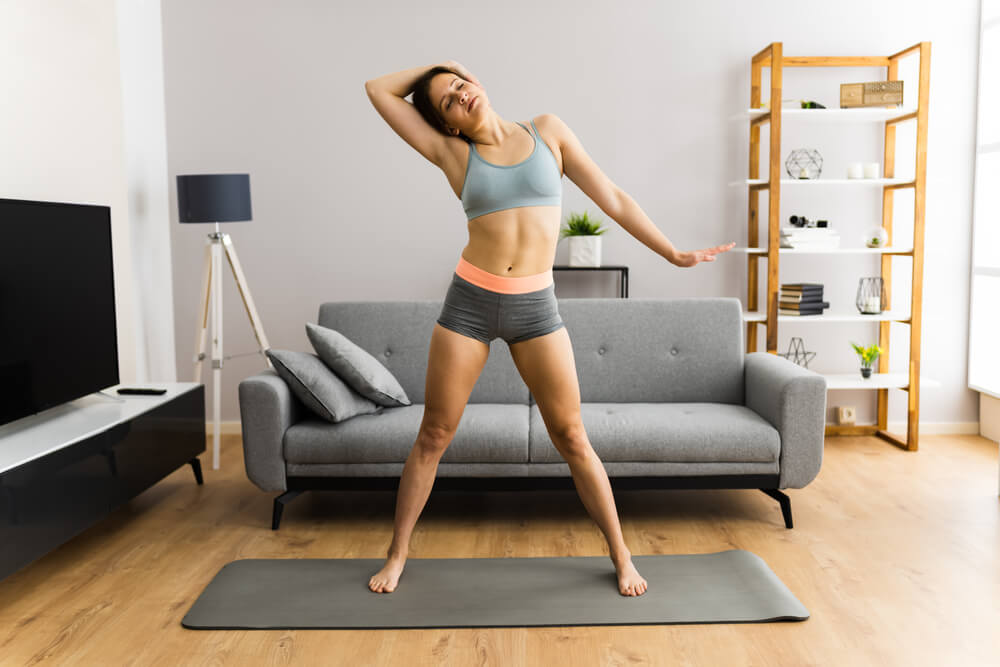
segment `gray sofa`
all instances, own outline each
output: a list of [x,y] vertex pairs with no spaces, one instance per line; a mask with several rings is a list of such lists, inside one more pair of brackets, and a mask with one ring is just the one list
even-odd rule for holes
[[[582,422],[615,490],[649,488],[757,488],[779,501],[786,527],[793,528],[790,501],[779,489],[805,487],[819,472],[823,454],[826,402],[826,378],[782,357],[765,352],[745,353],[741,301],[731,297],[661,299],[561,298],[559,309],[571,337],[580,386]],[[381,361],[397,377],[413,404],[331,423],[311,414],[276,373],[268,369],[238,384],[246,474],[261,490],[283,493],[274,500],[272,528],[278,529],[283,506],[307,489],[394,490],[422,420],[426,369],[430,337],[442,304],[440,300],[331,302],[320,305],[318,324],[337,330]],[[569,467],[553,446],[538,409],[518,373],[505,341],[494,339],[486,366],[473,390],[453,440],[440,462],[434,490],[575,489]]]

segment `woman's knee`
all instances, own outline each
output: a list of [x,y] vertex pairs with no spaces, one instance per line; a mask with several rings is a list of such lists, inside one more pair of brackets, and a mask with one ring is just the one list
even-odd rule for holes
[[564,457],[577,457],[587,455],[592,448],[582,422],[575,421],[553,426],[549,431],[550,438],[557,449]]
[[445,421],[435,420],[428,420],[426,416],[420,427],[416,441],[416,446],[422,451],[430,454],[443,453],[451,442],[457,429],[457,425]]

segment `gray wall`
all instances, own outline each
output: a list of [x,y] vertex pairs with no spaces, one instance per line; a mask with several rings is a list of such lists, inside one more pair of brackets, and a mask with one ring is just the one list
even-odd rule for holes
[[[232,234],[270,343],[275,348],[311,350],[303,328],[324,300],[442,298],[467,237],[465,213],[442,173],[399,138],[374,110],[363,90],[364,81],[389,72],[455,58],[482,80],[498,113],[508,120],[525,120],[548,111],[563,117],[604,172],[633,197],[676,247],[699,249],[734,240],[746,246],[746,189],[726,185],[746,175],[748,127],[731,117],[748,107],[750,57],[772,41],[783,41],[785,55],[888,55],[922,40],[933,41],[930,114],[922,371],[944,385],[922,391],[922,422],[976,422],[977,402],[965,384],[978,2],[881,2],[804,3],[791,0],[749,6],[733,2],[519,2],[504,4],[435,3],[434,8],[400,1],[337,8],[326,2],[175,1],[164,3],[163,16],[171,218],[176,223],[176,173],[250,172],[255,220],[222,226]],[[608,219],[603,262],[629,264],[632,297],[736,296],[746,302],[746,255],[732,252],[692,268],[675,268]],[[179,380],[190,380],[203,248],[208,225],[171,225]],[[881,161],[881,134],[873,126],[793,126],[786,122],[782,154],[795,147],[818,147],[830,175],[843,175],[848,161]],[[878,194],[833,188],[808,196],[783,194],[782,219],[793,213],[831,220],[849,246],[880,219]],[[877,328],[868,325],[791,323],[779,330],[779,351],[787,350],[791,336],[802,336],[818,372],[853,373],[860,364],[848,341],[876,342]],[[878,259],[795,258],[783,260],[781,282],[824,282],[832,311],[851,311],[859,276],[878,275]],[[785,70],[784,98],[812,98],[836,108],[840,82],[882,79],[885,69]],[[225,291],[226,354],[253,351],[256,344],[230,275]],[[239,420],[236,384],[265,366],[261,357],[250,355],[225,362],[223,421]],[[557,296],[614,296],[613,277],[557,275]],[[857,405],[859,424],[874,420],[874,392],[833,392],[830,405]],[[567,177],[562,211],[604,215]],[[910,328],[893,324],[892,370],[905,370]],[[907,307],[909,259],[895,261],[896,303]],[[891,391],[889,422],[906,421],[906,394]],[[897,197],[897,239],[909,229],[903,197]],[[913,145],[906,131],[899,131],[900,148]],[[900,152],[897,174],[913,163]],[[561,243],[555,261],[564,264],[567,250]]]

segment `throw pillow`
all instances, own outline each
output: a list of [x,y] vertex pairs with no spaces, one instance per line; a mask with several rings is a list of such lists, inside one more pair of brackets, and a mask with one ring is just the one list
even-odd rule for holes
[[273,363],[277,373],[289,386],[293,393],[308,407],[319,416],[331,422],[336,423],[357,415],[381,412],[383,408],[352,390],[342,379],[338,377],[315,355],[309,353],[285,350],[269,349],[265,353]]
[[411,401],[394,375],[376,358],[336,330],[306,322],[306,331],[309,339],[321,360],[329,366],[335,373],[360,394],[382,406],[395,407],[411,405]]

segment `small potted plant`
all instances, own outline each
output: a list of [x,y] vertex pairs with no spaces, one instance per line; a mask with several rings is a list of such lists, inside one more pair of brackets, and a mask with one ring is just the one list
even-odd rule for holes
[[860,356],[862,362],[861,373],[864,378],[869,378],[872,372],[871,365],[876,358],[881,354],[882,350],[878,345],[871,345],[866,348],[863,348],[852,342],[851,343],[854,349]]
[[600,223],[590,219],[586,211],[581,214],[571,213],[567,219],[567,226],[561,230],[561,237],[569,237],[569,266],[594,267],[601,266],[601,236],[607,229],[600,229]]
[[882,227],[875,227],[868,231],[865,240],[866,246],[870,248],[878,248],[885,247],[888,242],[888,233],[886,229]]

